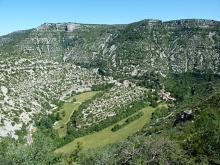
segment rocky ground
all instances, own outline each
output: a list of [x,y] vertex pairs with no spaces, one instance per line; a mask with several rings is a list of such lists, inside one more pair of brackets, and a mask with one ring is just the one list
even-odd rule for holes
[[125,80],[124,83],[116,83],[116,85],[102,95],[102,96],[95,99],[87,106],[89,107],[84,108],[79,116],[77,116],[77,126],[78,128],[92,126],[90,125],[96,124],[108,118],[115,116],[122,111],[126,111],[128,107],[133,102],[142,100],[146,94],[147,89],[140,87],[136,86],[136,85],[129,82],[129,81]]
[[[126,25],[91,25],[71,23],[46,23],[36,28],[28,30],[16,32],[0,37],[0,137],[4,137],[8,135],[17,138],[15,131],[20,129],[25,125],[29,125],[38,114],[47,113],[56,108],[60,101],[77,92],[81,92],[90,90],[92,85],[105,83],[112,80],[106,75],[122,79],[139,78],[149,72],[164,77],[170,73],[196,72],[220,74],[220,49],[219,45],[220,41],[220,34],[219,32],[220,22],[211,20],[196,20],[180,20],[165,22],[157,20],[145,20]],[[112,98],[108,98],[108,92],[104,95],[102,100],[95,100],[88,108],[83,111],[84,124],[88,125],[92,122],[100,121],[104,119],[108,116],[114,116],[116,107],[120,105],[126,106],[130,102],[142,96],[142,89],[135,87],[128,87],[125,89],[119,86],[116,86],[109,91]],[[109,113],[104,106],[109,106]],[[119,96],[115,96],[119,90]],[[112,101],[114,103],[111,108]]]
[[0,137],[4,137],[9,135],[17,139],[16,131],[21,129],[23,126],[28,125],[32,123],[34,118],[39,114],[44,114],[51,113],[51,109],[56,109],[58,104],[60,100],[64,100],[68,96],[74,95],[76,93],[91,90],[92,85],[99,84],[103,83],[108,81],[108,78],[99,76],[95,70],[89,70],[73,64],[55,62],[47,60],[39,60],[35,58],[9,58],[11,59],[1,60],[0,63],[1,66],[0,71],[0,83],[1,81],[0,90]]

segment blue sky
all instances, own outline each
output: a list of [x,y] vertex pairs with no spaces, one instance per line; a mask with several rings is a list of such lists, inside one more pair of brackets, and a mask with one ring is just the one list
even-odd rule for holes
[[45,22],[68,22],[91,23],[100,23],[109,24],[128,23],[149,18],[160,19],[164,21],[169,20],[188,18],[199,18],[220,20],[220,0],[0,0],[0,35],[6,34],[12,31],[36,27]]

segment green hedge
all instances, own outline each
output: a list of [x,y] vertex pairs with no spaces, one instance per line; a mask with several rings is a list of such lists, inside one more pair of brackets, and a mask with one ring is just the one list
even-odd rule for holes
[[122,128],[130,123],[144,115],[144,113],[143,112],[139,112],[139,113],[128,118],[127,118],[123,124],[116,124],[111,130],[114,132]]

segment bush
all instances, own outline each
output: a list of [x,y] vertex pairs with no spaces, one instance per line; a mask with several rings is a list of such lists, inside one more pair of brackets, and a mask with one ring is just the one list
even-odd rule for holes
[[170,110],[164,107],[157,107],[153,113],[152,115],[152,119],[156,119],[164,117],[170,113]]
[[199,113],[196,118],[194,124],[195,130],[193,134],[191,134],[191,136],[187,138],[187,140],[184,144],[184,148],[191,154],[195,156],[202,155],[206,155],[211,159],[214,164],[218,162],[220,162],[220,148],[219,150],[220,140],[220,113],[219,109],[206,109],[206,110]]
[[184,153],[181,149],[179,149],[178,145],[167,138],[158,136],[149,137],[141,136],[137,136],[129,139],[130,140],[125,140],[117,144],[106,146],[106,147],[94,150],[90,150],[84,151],[79,154],[78,163],[83,165],[90,164],[94,164],[98,165],[105,164],[162,164],[172,164],[176,165],[187,164],[192,164],[191,160],[187,156],[183,157]]
[[92,88],[93,91],[101,91],[106,90],[113,87],[115,85],[112,83],[105,83],[107,84],[103,84],[93,85]]
[[139,110],[147,106],[147,103],[144,101],[138,101],[131,103],[126,110],[119,111],[122,112],[116,115],[116,116],[108,118],[105,120],[104,120],[97,124],[94,124],[87,128],[83,128],[76,130],[75,126],[74,128],[73,126],[77,124],[77,118],[76,118],[79,112],[79,110],[74,113],[71,119],[71,122],[68,123],[67,134],[66,139],[66,143],[70,142],[75,138],[83,136],[93,132],[99,131],[109,126],[114,124],[127,117],[133,114]]
[[135,120],[139,118],[145,114],[143,112],[139,112],[138,114],[132,116],[125,120],[126,121],[122,124],[117,124],[110,130],[114,132],[122,128],[130,123]]

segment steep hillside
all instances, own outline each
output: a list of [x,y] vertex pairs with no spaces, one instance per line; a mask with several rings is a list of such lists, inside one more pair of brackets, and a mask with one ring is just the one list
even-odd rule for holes
[[[204,20],[189,19],[164,22],[157,20],[145,20],[125,25],[105,25],[70,23],[45,23],[38,27],[29,30],[19,31],[0,37],[0,163],[11,164],[71,164],[75,162],[82,164],[220,164],[219,137],[220,120],[219,116],[220,68],[220,22],[212,20]],[[102,139],[108,135],[117,137],[116,144],[110,143],[111,137],[104,142],[102,148],[95,148],[87,151],[80,142],[75,143],[74,139],[83,139],[91,136],[93,140],[97,136]],[[74,144],[75,149],[73,153],[60,156],[53,152],[67,144]],[[75,98],[85,97],[87,91],[94,91],[91,97],[80,101]],[[62,121],[67,116],[66,124],[60,124],[54,129],[58,121]],[[106,136],[100,136],[104,129],[108,130]],[[120,133],[124,134],[123,138],[117,138]],[[134,128],[138,130],[127,131],[128,128]],[[143,111],[151,108],[151,113]],[[148,117],[144,122],[144,113]],[[62,136],[58,135],[57,130],[61,132]],[[141,124],[135,126],[134,122]],[[137,122],[140,118],[142,122]]]
[[206,20],[181,20],[165,22],[157,20],[145,20],[127,25],[90,25],[70,23],[59,24],[46,23],[35,29],[13,33],[7,36],[1,37],[1,56],[9,55],[10,56],[33,56],[39,58],[53,59],[59,61],[71,61],[87,67],[99,67],[108,73],[118,76],[134,76],[150,70],[159,72],[163,75],[169,71],[180,72],[193,71],[210,72],[219,73],[219,44],[220,40],[219,35],[219,31],[220,23],[216,21]]

